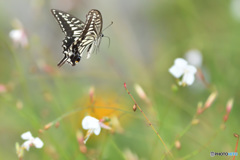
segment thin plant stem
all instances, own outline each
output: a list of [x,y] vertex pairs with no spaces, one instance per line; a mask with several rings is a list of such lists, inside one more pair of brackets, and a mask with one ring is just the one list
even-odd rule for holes
[[[209,108],[215,99],[217,94],[217,91],[216,91],[214,92],[209,96],[211,98],[208,98],[205,104],[204,108],[200,108],[200,112],[199,113],[199,108],[197,108],[196,112],[193,117],[191,121],[179,135],[176,140],[180,140],[186,133],[188,131],[195,125],[197,125],[193,123],[195,119],[196,121],[197,119],[197,118],[200,114],[204,114],[202,113]],[[170,146],[170,150],[172,150],[172,148],[173,148],[175,144],[174,143]],[[198,151],[199,150],[192,152],[192,154],[200,152],[202,150]],[[161,159],[164,159],[165,155],[163,155]],[[192,155],[188,155],[186,156],[190,156]]]
[[[186,132],[190,130],[190,129],[193,125],[192,122],[197,116],[197,114],[195,114],[192,119],[192,120],[185,128],[180,134],[177,138],[176,140],[180,140],[182,136],[183,137],[184,136]],[[170,150],[172,150],[175,144],[174,143],[170,146]],[[164,159],[165,155],[164,155],[160,158],[163,159]]]
[[152,129],[157,135],[160,140],[164,146],[167,152],[168,153],[169,153],[173,160],[173,158],[174,158],[172,154],[169,150],[168,147],[167,147],[159,133],[157,132],[155,128],[152,124],[151,122],[143,111],[137,103],[133,96],[132,95],[127,88],[126,83],[124,83],[124,86],[127,92],[131,98],[134,102],[137,107],[143,115],[144,117],[147,121],[149,125]]
[[202,145],[199,149],[195,150],[189,154],[182,158],[179,159],[183,160],[190,159],[192,157],[198,154],[204,149],[216,138],[219,133],[220,133],[221,129],[219,129],[206,143]]
[[[74,110],[68,112],[64,114],[52,121],[47,124],[47,125],[51,125],[48,127],[50,127],[55,124],[59,122],[61,120],[67,117],[79,112],[89,108],[90,107],[85,107],[81,108],[78,108]],[[94,108],[97,108],[108,109],[121,111],[127,113],[131,113],[131,112],[120,108],[110,107],[98,106],[94,106]]]
[[237,137],[237,140],[235,148],[235,152],[233,158],[233,160],[235,160],[235,156],[236,158],[235,154],[237,151],[239,139],[239,135],[237,134],[235,134],[235,137]]

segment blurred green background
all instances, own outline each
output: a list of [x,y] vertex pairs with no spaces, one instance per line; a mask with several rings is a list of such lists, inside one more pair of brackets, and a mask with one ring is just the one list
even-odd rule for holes
[[[23,143],[20,135],[27,131],[31,131],[34,137],[38,136],[44,141],[44,147],[40,149],[30,148],[30,152],[25,152],[24,159],[150,159],[171,159],[170,156],[163,157],[166,151],[163,145],[139,111],[132,112],[133,103],[123,86],[124,81],[133,95],[161,136],[173,155],[175,159],[210,159],[210,151],[221,152],[234,152],[237,139],[232,135],[239,132],[240,65],[240,35],[240,0],[223,1],[215,0],[179,0],[175,1],[167,0],[144,1],[134,0],[106,0],[102,1],[86,0],[7,0],[0,3],[0,74],[0,84],[6,88],[0,95],[0,159],[17,159],[15,148],[15,142]],[[108,38],[103,38],[100,48],[100,53],[93,54],[89,60],[84,56],[79,64],[73,67],[67,64],[60,68],[56,66],[63,56],[61,44],[64,35],[50,11],[53,8],[63,10],[85,21],[86,15],[90,9],[98,9],[102,14],[104,27],[113,21],[113,25],[105,30],[103,34],[111,39],[108,49]],[[84,154],[80,152],[76,136],[77,129],[81,130],[81,119],[89,113],[85,108],[90,103],[88,94],[90,86],[94,86],[95,91],[94,100],[104,107],[113,107],[112,111],[120,122],[123,132],[116,132],[112,133],[103,129],[99,136],[92,135],[87,143],[88,152]],[[181,57],[190,49],[197,49],[202,52],[203,63],[201,68],[206,79],[212,87],[207,89],[198,77],[192,86],[184,87],[179,87],[177,91],[172,91],[172,85],[176,83],[175,79],[168,71],[176,58]],[[173,146],[177,138],[188,126],[196,112],[198,102],[204,103],[213,90],[217,90],[218,96],[215,101],[208,110],[198,117],[200,123],[188,129],[180,140],[181,149],[177,149]],[[10,30],[17,29],[16,19],[20,21],[28,39],[28,45],[24,47],[14,44],[9,36]],[[59,128],[51,128],[42,134],[37,133],[46,124],[66,113],[77,108],[83,108],[83,110],[71,116],[61,120]],[[219,130],[225,111],[226,103],[230,98],[234,98],[234,104],[225,129]],[[151,102],[147,103],[138,97],[134,89],[134,84],[139,84],[145,91]],[[232,159],[232,157],[212,157],[211,159]],[[115,106],[124,110],[116,112]],[[99,115],[106,116],[101,110]],[[130,158],[129,153],[135,155]]]

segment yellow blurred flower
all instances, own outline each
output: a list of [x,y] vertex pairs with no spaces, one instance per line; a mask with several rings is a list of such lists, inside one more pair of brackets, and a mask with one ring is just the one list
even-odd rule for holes
[[121,133],[124,131],[121,125],[123,116],[128,109],[126,104],[123,99],[122,99],[114,93],[110,92],[106,93],[102,92],[96,94],[95,91],[94,87],[91,87],[89,91],[89,95],[86,97],[81,97],[81,102],[77,105],[79,108],[79,105],[87,108],[84,109],[80,111],[78,115],[78,122],[77,126],[81,128],[82,121],[84,117],[88,115],[89,116],[93,117],[101,121],[103,119],[104,123],[112,128],[111,132],[116,132]]

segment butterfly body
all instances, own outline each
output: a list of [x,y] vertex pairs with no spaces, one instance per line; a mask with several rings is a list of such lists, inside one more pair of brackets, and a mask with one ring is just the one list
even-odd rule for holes
[[73,66],[77,64],[81,59],[82,55],[85,50],[87,50],[87,58],[89,58],[92,53],[96,50],[98,50],[103,34],[102,33],[102,18],[101,13],[97,10],[93,9],[88,12],[85,23],[83,22],[79,19],[65,12],[53,9],[51,10],[54,16],[57,20],[60,26],[66,37],[65,38],[62,45],[63,49],[64,58],[59,62],[58,66],[60,67],[66,62],[67,62]]

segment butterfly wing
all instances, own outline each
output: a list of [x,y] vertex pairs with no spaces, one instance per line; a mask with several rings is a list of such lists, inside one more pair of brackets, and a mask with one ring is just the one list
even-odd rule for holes
[[53,9],[51,11],[54,16],[59,24],[60,27],[66,36],[71,37],[79,37],[83,31],[85,25],[84,22],[77,18],[73,16],[68,13],[59,10]]
[[103,25],[102,17],[101,13],[98,10],[92,9],[88,14],[87,16],[86,27],[87,30],[84,41],[83,41],[82,45],[88,45],[87,54],[87,58],[91,57],[90,56],[95,50],[96,49],[98,50],[102,36],[102,23]]
[[101,13],[97,10],[93,10],[89,11],[92,12],[93,16],[93,20],[94,22],[93,26],[95,33],[96,31],[97,38],[101,37],[102,35],[102,26],[103,24],[102,17]]
[[[84,22],[77,18],[73,16],[68,13],[59,10],[53,9],[51,11],[54,16],[59,24],[60,27],[63,32],[66,36],[62,43],[64,57],[58,64],[59,68],[60,67],[67,61],[73,65],[75,65],[76,60],[77,61],[80,61],[80,59],[78,55],[74,55],[73,57],[73,52],[70,51],[70,47],[75,40],[77,36],[79,38],[83,31],[85,26]],[[77,51],[75,51],[74,54],[77,54]],[[72,55],[71,60],[70,57]]]
[[60,67],[66,62],[70,63],[73,66],[80,61],[82,55],[85,49],[86,51],[87,49],[88,56],[87,54],[87,58],[89,58],[91,54],[95,51],[95,49],[99,47],[102,36],[102,17],[101,13],[97,10],[92,10],[87,14],[87,18],[85,23],[80,20],[77,18],[65,12],[59,10],[53,9],[52,8],[52,13],[58,22],[60,26],[60,27],[66,36],[63,42],[62,46],[64,50],[63,52],[64,54],[64,58],[59,62],[58,66]]

